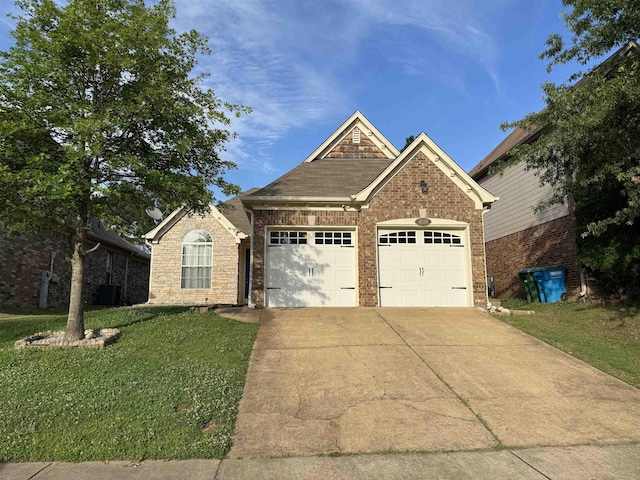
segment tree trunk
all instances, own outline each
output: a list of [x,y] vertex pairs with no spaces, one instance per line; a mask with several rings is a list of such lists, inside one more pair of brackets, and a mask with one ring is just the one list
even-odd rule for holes
[[70,300],[67,324],[65,334],[65,339],[72,341],[78,340],[84,338],[84,306],[83,301],[84,279],[84,261],[85,257],[84,244],[86,236],[86,222],[79,221],[74,237],[74,250],[71,263],[71,285]]

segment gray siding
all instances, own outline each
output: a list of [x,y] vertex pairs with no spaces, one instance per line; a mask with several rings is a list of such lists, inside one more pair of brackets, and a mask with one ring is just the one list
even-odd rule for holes
[[526,171],[524,164],[520,164],[507,168],[502,175],[498,174],[482,178],[478,183],[487,190],[500,198],[484,216],[485,234],[485,242],[490,241],[569,215],[567,204],[554,206],[538,214],[534,214],[533,209],[538,203],[551,197],[552,190],[550,186],[541,187],[538,178],[533,171]]

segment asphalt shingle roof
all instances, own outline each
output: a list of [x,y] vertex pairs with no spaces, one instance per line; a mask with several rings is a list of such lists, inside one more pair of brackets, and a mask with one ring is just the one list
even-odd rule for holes
[[259,190],[258,188],[253,188],[241,193],[241,194],[226,201],[224,203],[220,208],[221,213],[238,229],[249,236],[251,233],[251,228],[249,219],[244,209],[241,201],[241,197],[252,193]]
[[265,187],[252,193],[246,197],[344,197],[356,194],[373,182],[383,170],[391,164],[391,160],[385,159],[318,159],[311,162],[303,163]]
[[109,246],[116,247],[134,254],[149,261],[150,255],[121,237],[115,232],[107,229],[99,219],[91,218],[89,224],[89,228],[87,234],[87,238],[92,241],[99,242],[105,246]]

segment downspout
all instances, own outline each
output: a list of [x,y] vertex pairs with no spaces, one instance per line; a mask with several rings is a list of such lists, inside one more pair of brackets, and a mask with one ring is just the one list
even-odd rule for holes
[[127,298],[128,282],[129,262],[129,258],[135,255],[135,252],[130,252],[130,254],[124,258],[126,259],[125,266],[125,274],[124,279],[123,292],[122,297],[126,299]]
[[584,272],[580,272],[580,275],[581,289],[579,293],[579,298],[582,298],[586,296],[588,289],[586,276]]
[[249,212],[250,218],[251,229],[250,244],[250,257],[249,278],[248,301],[248,308],[255,308],[256,306],[252,299],[252,289],[254,254],[254,214],[253,209],[249,210],[245,208],[245,211]]

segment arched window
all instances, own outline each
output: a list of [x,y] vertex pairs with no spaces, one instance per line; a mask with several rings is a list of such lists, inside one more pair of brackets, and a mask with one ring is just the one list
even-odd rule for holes
[[189,231],[183,238],[182,247],[182,263],[181,288],[188,289],[207,289],[211,288],[212,250],[212,237],[207,231],[198,229]]

